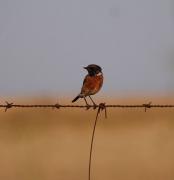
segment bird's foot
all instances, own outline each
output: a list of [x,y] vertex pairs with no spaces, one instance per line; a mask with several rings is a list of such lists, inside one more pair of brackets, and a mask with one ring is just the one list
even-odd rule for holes
[[96,105],[94,102],[93,107],[94,110],[98,107],[97,104]]
[[91,106],[88,104],[86,104],[86,110],[89,110]]

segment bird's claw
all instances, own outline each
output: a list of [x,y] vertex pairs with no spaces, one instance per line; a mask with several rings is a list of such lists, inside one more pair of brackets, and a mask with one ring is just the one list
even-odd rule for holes
[[95,110],[97,108],[97,104],[93,104],[93,109]]
[[89,110],[91,106],[88,104],[86,106],[86,110]]

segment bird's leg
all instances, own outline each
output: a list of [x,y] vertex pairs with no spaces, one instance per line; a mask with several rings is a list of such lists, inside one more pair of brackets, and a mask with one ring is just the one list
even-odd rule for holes
[[84,98],[87,108],[87,111],[90,107],[90,106],[87,101],[84,95],[83,99]]
[[97,105],[93,100],[89,94],[89,97],[91,100],[93,104],[93,108],[96,109],[97,107]]

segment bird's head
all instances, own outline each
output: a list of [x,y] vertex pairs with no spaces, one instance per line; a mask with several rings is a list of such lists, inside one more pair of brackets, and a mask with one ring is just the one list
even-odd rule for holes
[[91,64],[86,67],[83,68],[87,70],[89,75],[92,76],[98,75],[102,73],[102,68],[100,66],[93,64]]

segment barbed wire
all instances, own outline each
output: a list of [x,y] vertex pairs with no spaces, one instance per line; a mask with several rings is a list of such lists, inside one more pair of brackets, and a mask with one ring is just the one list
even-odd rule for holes
[[110,104],[108,105],[104,103],[101,103],[97,105],[65,105],[67,104],[63,105],[58,103],[54,104],[18,104],[10,103],[7,101],[5,101],[5,104],[0,104],[0,108],[5,108],[5,113],[8,109],[15,108],[53,108],[57,109],[64,108],[84,108],[88,109],[92,108],[95,109],[100,107],[101,109],[101,106],[105,108],[103,109],[110,108],[144,108],[146,112],[146,110],[152,108],[174,108],[174,104],[152,104],[152,102],[141,104]]

